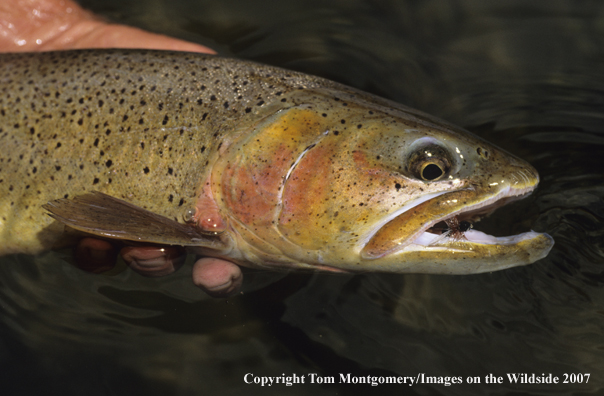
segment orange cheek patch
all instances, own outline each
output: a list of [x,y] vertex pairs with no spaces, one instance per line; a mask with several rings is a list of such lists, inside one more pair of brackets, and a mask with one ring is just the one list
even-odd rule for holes
[[321,135],[325,127],[315,111],[303,108],[291,108],[268,118],[257,126],[255,132],[249,135],[242,143],[231,149],[231,153],[226,153],[220,178],[222,195],[227,209],[231,216],[244,224],[256,233],[273,226],[278,215],[277,210],[281,203],[280,198],[286,176],[300,154]]
[[331,213],[326,213],[325,208],[329,206],[329,194],[332,177],[330,173],[333,169],[331,157],[334,149],[332,145],[314,147],[308,151],[297,165],[287,181],[282,198],[282,211],[279,219],[280,229],[287,238],[304,247],[318,247],[328,240],[330,229],[323,224],[332,220]]
[[389,173],[375,164],[372,164],[371,165],[366,153],[361,151],[353,151],[352,154],[353,161],[356,169],[361,170],[364,176],[375,176],[390,177]]
[[[303,159],[299,162],[290,176],[284,189],[282,201],[283,205],[282,213],[280,217],[280,223],[283,224],[289,223],[293,220],[296,213],[301,214],[305,212],[309,215],[313,214],[313,208],[317,202],[323,201],[326,189],[329,184],[330,177],[328,172],[331,167],[331,162],[329,159],[329,148],[321,147],[315,147],[306,153]],[[298,216],[297,222],[303,221],[302,216]],[[299,209],[304,207],[304,211]]]
[[280,147],[272,159],[262,159],[248,166],[243,160],[228,166],[223,173],[222,182],[226,203],[232,213],[243,223],[252,225],[266,225],[272,222],[274,210],[278,203],[278,193],[283,182],[283,175],[287,173],[292,152],[285,147]]

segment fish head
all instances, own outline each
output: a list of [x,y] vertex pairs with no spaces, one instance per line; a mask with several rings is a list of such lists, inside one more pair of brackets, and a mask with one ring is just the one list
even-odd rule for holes
[[464,222],[474,221],[504,203],[529,194],[538,185],[539,175],[530,164],[461,129],[400,105],[379,102],[353,95],[323,94],[297,99],[298,103],[265,116],[251,127],[252,132],[243,134],[225,149],[213,169],[213,189],[239,249],[248,261],[265,266],[354,271],[371,271],[462,274],[490,271],[533,262],[545,256],[553,244],[550,236],[532,232],[510,237],[496,238],[474,230],[438,230],[437,225],[451,219]]

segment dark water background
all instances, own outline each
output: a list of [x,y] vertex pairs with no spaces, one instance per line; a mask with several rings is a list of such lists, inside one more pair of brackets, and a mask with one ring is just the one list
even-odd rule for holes
[[[87,0],[80,3],[113,20],[203,43],[220,52],[327,77],[401,102],[459,124],[533,163],[543,179],[537,192],[528,199],[498,213],[478,228],[504,235],[532,229],[549,232],[557,241],[549,257],[531,266],[472,276],[293,274],[260,289],[225,300],[210,299],[191,285],[190,265],[166,279],[146,279],[126,270],[115,276],[90,275],[71,266],[65,253],[50,253],[37,257],[18,255],[0,259],[0,395],[157,395],[242,394],[335,395],[370,394],[448,395],[604,395],[604,2],[569,0],[433,0],[297,0],[261,1],[239,0]],[[405,375],[480,377],[482,384],[465,385],[369,386],[317,385],[260,387],[243,383],[244,374],[266,376],[316,373],[323,376]],[[589,382],[551,385],[509,384],[506,373],[590,374]],[[484,375],[504,376],[503,384],[485,385]]]

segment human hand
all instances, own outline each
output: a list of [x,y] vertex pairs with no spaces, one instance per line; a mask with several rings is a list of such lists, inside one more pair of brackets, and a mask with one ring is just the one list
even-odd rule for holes
[[[0,5],[0,52],[41,51],[92,48],[142,48],[214,53],[211,49],[200,45],[122,25],[108,23],[88,12],[71,0],[1,0]],[[201,258],[193,265],[193,283],[213,297],[225,297],[239,291],[243,278],[241,270],[237,265],[225,260],[213,258]],[[162,276],[175,271],[182,265],[184,252],[172,247],[147,246],[122,248],[120,254],[133,270],[148,276]],[[116,248],[107,241],[91,238],[83,238],[76,249],[76,259],[86,261],[88,266],[101,266],[109,260],[115,261],[117,254]]]
[[162,35],[151,33],[135,28],[106,22],[93,14],[83,9],[77,4],[70,0],[3,0],[0,4],[0,51],[7,52],[42,51],[91,48],[138,48],[172,50],[211,53],[216,53],[207,47]]

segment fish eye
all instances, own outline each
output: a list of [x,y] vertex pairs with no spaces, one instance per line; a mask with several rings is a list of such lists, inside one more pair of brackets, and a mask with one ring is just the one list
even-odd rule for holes
[[450,154],[443,147],[433,144],[431,144],[420,148],[411,154],[408,160],[408,165],[407,169],[412,177],[428,182],[437,181],[448,175],[452,166],[452,162]]
[[429,162],[424,164],[423,163],[420,173],[422,179],[428,181],[438,180],[445,172],[441,165],[433,162]]

